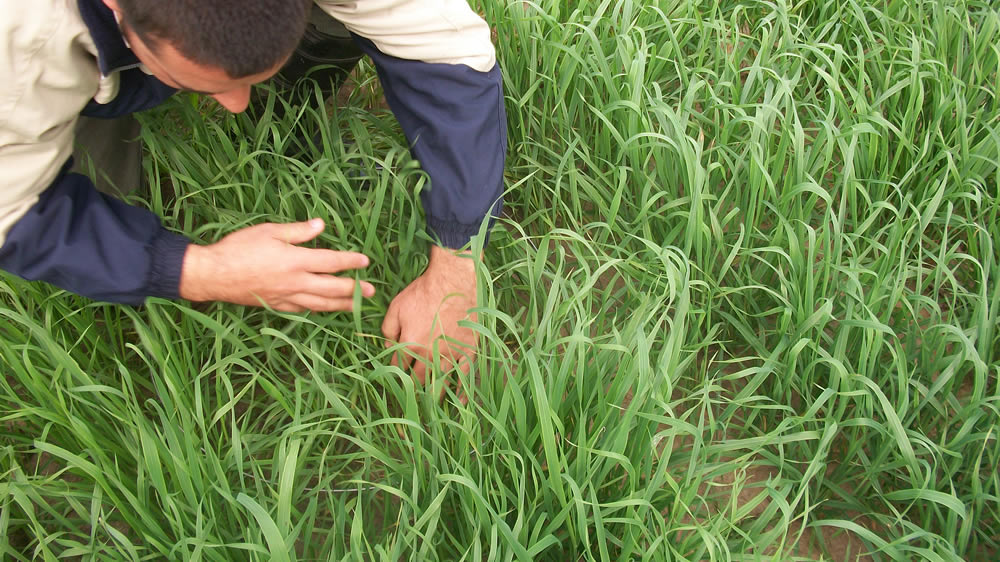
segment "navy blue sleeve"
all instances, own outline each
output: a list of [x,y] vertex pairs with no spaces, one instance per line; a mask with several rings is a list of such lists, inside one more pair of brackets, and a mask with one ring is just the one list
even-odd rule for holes
[[12,227],[0,249],[0,268],[29,280],[42,280],[77,294],[97,300],[138,305],[148,296],[177,298],[184,254],[190,240],[163,228],[158,217],[150,211],[129,205],[97,191],[88,177],[64,171],[52,185],[42,193],[38,202]]
[[355,41],[374,62],[388,103],[406,135],[413,155],[430,178],[430,188],[421,194],[429,229],[446,248],[462,248],[477,233],[484,218],[489,217],[491,223],[502,211],[503,174],[507,148],[507,127],[503,96],[501,71],[498,65],[488,72],[479,72],[467,66],[407,60],[384,54],[368,39],[354,35]]
[[118,117],[152,108],[162,103],[174,94],[177,90],[163,83],[153,76],[147,75],[136,67],[119,73],[120,84],[118,94],[110,104],[100,104],[92,99],[81,112],[83,116],[108,119]]

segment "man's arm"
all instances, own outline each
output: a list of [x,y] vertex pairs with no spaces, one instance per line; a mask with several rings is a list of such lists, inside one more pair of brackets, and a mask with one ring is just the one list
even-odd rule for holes
[[500,68],[496,64],[488,71],[482,72],[460,64],[428,63],[398,58],[380,52],[369,39],[356,38],[362,49],[375,62],[387,101],[399,121],[411,147],[411,151],[431,179],[431,188],[420,193],[429,229],[445,248],[462,249],[479,230],[484,218],[497,216],[501,211],[503,171],[506,154],[506,115],[504,110]]
[[421,193],[430,232],[447,248],[463,248],[477,232],[484,218],[497,216],[501,209],[507,138],[501,74],[486,22],[471,9],[465,0],[367,0],[363,2],[344,2],[340,0],[317,0],[317,4],[349,29],[362,49],[375,63],[388,102],[411,146],[411,151],[431,179],[431,188]]
[[[11,228],[0,250],[0,268],[30,280],[40,280],[96,300],[138,305],[150,296],[201,301],[216,300],[251,305],[265,305],[284,311],[319,310],[351,310],[355,281],[328,275],[368,265],[368,258],[358,253],[296,247],[318,235],[324,227],[321,221],[285,224],[264,224],[242,229],[211,245],[199,246],[164,228],[155,214],[98,192],[86,176],[65,172]],[[375,293],[372,284],[361,283],[362,296],[369,297]]]
[[[472,259],[459,253],[479,231],[482,222],[498,216],[502,206],[503,175],[507,138],[501,74],[496,62],[488,25],[462,0],[371,0],[347,3],[334,0],[316,0],[321,7],[348,27],[362,48],[375,63],[388,102],[411,145],[411,152],[431,178],[431,188],[421,193],[429,231],[441,244],[432,249],[428,269],[392,301],[382,328],[388,340],[415,343],[411,351],[429,361],[436,341],[442,365],[459,362],[473,354],[476,343],[474,331],[457,326],[476,304],[476,275]],[[427,361],[415,361],[412,372],[423,380]],[[408,357],[400,358],[405,367],[412,363]]]
[[[42,279],[86,296],[119,302],[139,302],[142,294],[169,296],[176,294],[177,276],[158,270],[180,262],[188,240],[164,230],[154,214],[100,195],[86,176],[68,173],[78,114],[90,105],[99,88],[100,73],[84,23],[76,11],[57,4],[4,2],[4,13],[11,16],[0,23],[5,40],[0,43],[0,80],[4,85],[0,105],[0,267],[29,279]],[[163,99],[169,92],[141,90],[145,97]]]
[[139,304],[148,296],[177,298],[181,265],[189,240],[163,228],[158,217],[147,210],[131,206],[98,192],[86,176],[64,171],[9,231],[0,250],[0,268],[30,280],[42,280],[81,295],[102,301]]

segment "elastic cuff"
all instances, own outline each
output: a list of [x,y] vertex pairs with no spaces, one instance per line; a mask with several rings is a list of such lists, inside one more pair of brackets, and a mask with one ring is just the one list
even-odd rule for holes
[[[467,224],[443,220],[427,215],[426,220],[428,233],[443,247],[454,249],[461,249],[467,246],[473,237],[479,234],[481,223]],[[494,205],[489,215],[483,243],[484,248],[488,245],[491,231],[497,219],[503,212],[503,201],[499,200]]]
[[461,249],[467,246],[471,240],[479,231],[479,225],[467,225],[459,223],[438,221],[428,216],[427,221],[427,228],[429,233],[443,247],[454,249]]
[[149,246],[151,261],[150,277],[147,284],[149,296],[175,299],[179,299],[179,286],[184,256],[187,248],[191,241],[186,237],[169,231],[161,227],[161,229]]

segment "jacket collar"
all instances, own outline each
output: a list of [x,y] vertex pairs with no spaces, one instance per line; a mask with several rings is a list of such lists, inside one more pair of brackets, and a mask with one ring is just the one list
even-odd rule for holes
[[102,75],[107,76],[114,72],[136,67],[140,65],[140,61],[126,44],[113,11],[100,0],[78,0],[78,7],[85,24],[88,28],[98,51],[98,65]]

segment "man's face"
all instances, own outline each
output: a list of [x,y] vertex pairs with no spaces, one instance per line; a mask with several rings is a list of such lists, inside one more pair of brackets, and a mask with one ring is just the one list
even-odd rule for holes
[[[222,68],[201,65],[185,57],[167,41],[160,41],[153,45],[143,41],[125,25],[121,25],[123,35],[135,55],[149,70],[153,75],[166,85],[182,90],[190,91],[213,97],[221,106],[234,113],[240,113],[248,107],[251,86],[268,79],[280,70],[282,63],[266,72],[238,79],[231,78]],[[107,5],[118,14],[120,13],[114,0],[104,0]]]

